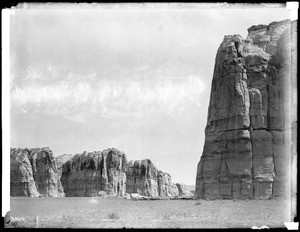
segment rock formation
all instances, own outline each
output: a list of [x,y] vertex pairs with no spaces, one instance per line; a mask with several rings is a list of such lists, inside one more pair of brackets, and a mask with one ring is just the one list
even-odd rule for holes
[[172,183],[171,176],[170,174],[165,172],[159,171],[157,176],[158,182],[158,192],[159,196],[171,196],[169,197],[177,196],[179,192],[176,184],[174,183]]
[[137,193],[141,195],[148,196],[158,196],[157,174],[158,171],[152,162],[148,158],[143,160],[129,161],[128,164],[126,175],[127,175],[126,190],[127,193]]
[[144,196],[150,196],[154,197],[159,196],[169,196],[173,197],[178,195],[178,189],[176,185],[172,182],[170,174],[161,171],[156,168],[152,162],[148,158],[143,160],[129,161],[127,170],[126,174],[127,176],[126,189],[127,193],[137,193]]
[[110,148],[103,151],[87,152],[75,155],[65,154],[54,158],[52,151],[48,148],[20,149],[11,148],[11,196],[17,196],[38,197],[42,196],[61,197],[79,197],[112,196],[125,196],[126,193],[137,193],[141,195],[154,197],[161,196],[168,196],[172,197],[183,193],[184,185],[172,183],[170,174],[158,170],[149,159],[132,161],[128,162],[124,153],[114,148]]
[[97,196],[99,191],[104,191],[108,194],[114,196],[123,196],[126,191],[126,172],[127,162],[125,154],[114,148],[110,148],[103,151],[85,152],[82,154],[77,154],[67,161],[62,166],[62,175],[61,180],[66,196],[86,197]]
[[184,184],[180,183],[176,183],[176,184],[178,191],[178,196],[192,195],[190,191],[188,191],[188,190]]
[[11,196],[18,196],[37,197],[41,196],[52,197],[63,197],[64,193],[63,188],[60,181],[60,177],[61,173],[58,172],[55,159],[51,150],[47,148],[21,149],[11,148],[10,160],[11,176],[10,174],[11,182]]
[[197,167],[196,188],[196,194],[198,198],[211,199],[219,198],[223,199],[240,198],[246,198],[265,199],[277,196],[288,196],[290,149],[287,145],[290,140],[290,127],[291,123],[289,113],[291,107],[290,102],[289,90],[291,82],[291,35],[296,31],[296,22],[285,21],[275,22],[268,25],[251,26],[248,30],[248,36],[245,40],[239,35],[226,35],[217,52],[211,88],[211,92],[203,153]]

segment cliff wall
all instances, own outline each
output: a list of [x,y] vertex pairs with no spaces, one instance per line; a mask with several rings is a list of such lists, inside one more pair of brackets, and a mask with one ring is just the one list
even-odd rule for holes
[[291,104],[291,94],[290,90],[291,82],[292,46],[297,42],[291,39],[296,30],[297,23],[287,20],[280,22],[274,22],[268,25],[251,26],[248,30],[248,36],[245,40],[239,35],[226,35],[217,52],[212,83],[203,153],[197,167],[196,186],[196,194],[198,198],[211,199],[219,198],[224,199],[243,198],[267,199],[279,196],[288,196],[289,192],[290,148],[289,144],[291,139],[291,120],[290,116]]
[[64,197],[64,191],[60,181],[61,173],[58,171],[56,161],[51,150],[47,146],[46,148],[18,149],[12,148],[10,156],[10,166],[11,192],[11,196],[18,196],[37,197],[41,196],[50,197]]
[[138,193],[145,196],[169,196],[171,197],[179,195],[179,191],[177,185],[172,182],[170,174],[161,171],[156,168],[152,162],[148,158],[143,160],[139,160],[133,161],[128,162],[127,172],[126,173],[127,177],[126,188],[127,193]]
[[85,197],[97,196],[99,191],[105,191],[108,195],[115,196],[123,196],[126,191],[126,171],[127,161],[124,153],[114,148],[110,148],[101,152],[97,151],[93,152],[85,152],[82,154],[77,154],[65,162],[62,166],[62,175],[61,180],[66,196]]

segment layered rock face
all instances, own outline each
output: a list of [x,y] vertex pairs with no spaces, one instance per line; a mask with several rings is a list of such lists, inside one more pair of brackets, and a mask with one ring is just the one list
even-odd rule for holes
[[240,35],[226,36],[218,49],[212,83],[205,138],[204,150],[197,168],[196,187],[196,194],[198,198],[220,198],[224,199],[239,198],[246,198],[265,199],[277,196],[287,196],[289,188],[289,177],[290,147],[286,145],[290,142],[290,129],[291,122],[289,116],[291,103],[289,88],[291,81],[291,36],[297,25],[287,20],[280,22],[275,22],[268,25],[253,26],[248,29],[248,37],[244,40]]
[[180,183],[176,183],[176,184],[178,191],[178,196],[192,195],[190,191],[188,191],[185,185]]
[[156,168],[152,162],[148,158],[143,160],[139,160],[133,161],[128,162],[127,172],[126,173],[127,177],[126,188],[127,193],[137,193],[144,196],[169,196],[173,197],[178,195],[178,189],[176,184],[172,183],[170,174],[161,171]]
[[11,176],[10,174],[11,182],[11,196],[18,196],[37,197],[41,196],[52,197],[64,197],[64,191],[60,181],[61,174],[57,169],[56,161],[51,150],[47,148],[21,149],[11,148],[10,160]]
[[152,162],[148,158],[143,160],[130,161],[129,160],[126,174],[127,176],[126,189],[127,193],[137,193],[141,195],[148,196],[158,196],[157,175],[158,170],[156,168]]
[[124,153],[114,148],[110,148],[103,151],[87,152],[75,155],[67,154],[54,158],[52,152],[49,148],[17,149],[12,148],[11,151],[11,196],[42,197],[42,196],[61,197],[92,197],[101,195],[116,196],[123,196],[127,193],[137,193],[144,196],[176,196],[184,193],[184,186],[180,184],[176,184],[172,183],[170,174],[158,170],[149,159],[132,161],[128,162]]
[[[114,148],[110,148],[100,152],[97,151],[93,152],[85,152],[82,154],[77,154],[65,162],[62,166],[62,175],[61,180],[66,196],[85,197],[97,196],[99,191],[104,191],[108,194],[114,196],[121,196],[125,194],[126,190],[126,174],[127,162],[125,154]],[[66,158],[65,154],[64,157],[58,157],[61,159]]]
[[169,196],[171,197],[178,196],[178,194],[179,192],[176,184],[172,183],[171,176],[170,174],[160,171],[159,171],[157,176],[158,182],[158,192],[159,196]]

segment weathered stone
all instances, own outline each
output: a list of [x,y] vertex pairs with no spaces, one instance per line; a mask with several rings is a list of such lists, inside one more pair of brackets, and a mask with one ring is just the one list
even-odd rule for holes
[[274,169],[276,177],[274,182],[273,195],[275,197],[282,196],[289,197],[288,195],[288,191],[287,191],[290,187],[289,185],[290,179],[288,171],[287,173],[287,168],[289,165],[289,155],[286,150],[284,144],[285,142],[284,133],[280,131],[272,131],[273,143],[273,149]]
[[29,155],[30,151],[27,149],[19,149],[11,148],[10,153],[10,192],[11,196],[37,197],[41,196],[36,187],[35,181],[34,181],[32,168],[31,164],[29,160]]
[[178,189],[176,185],[177,184],[172,183],[171,176],[170,174],[160,171],[159,170],[157,175],[158,187],[158,195],[161,196],[171,196],[169,197],[177,196],[178,194]]
[[97,195],[99,197],[106,197],[107,195],[108,194],[104,191],[99,191]]
[[191,195],[190,191],[188,191],[185,185],[181,183],[176,183],[176,184],[178,191],[178,196],[180,196]]
[[128,200],[131,199],[131,198],[130,194],[126,193],[125,192],[124,199]]
[[64,191],[60,181],[61,173],[58,171],[56,161],[51,150],[48,148],[37,148],[35,149],[31,149],[30,159],[32,164],[34,177],[36,184],[38,190],[42,196],[60,197],[64,197]]
[[[136,193],[145,196],[157,197],[158,196],[176,196],[179,192],[177,185],[172,183],[170,174],[157,170],[150,159],[131,161],[127,164],[127,160],[124,153],[112,148],[97,152],[85,152],[81,154],[72,155],[68,154],[62,155],[55,158],[49,148],[37,148],[33,149],[11,149],[11,196],[20,196],[37,197],[42,196],[61,197],[65,196],[86,197],[102,197],[125,196],[127,187],[127,193]],[[183,186],[180,185],[182,195],[183,193]]]
[[197,167],[196,188],[195,192],[198,198],[214,199],[219,198],[248,198],[267,199],[273,196],[282,196],[287,194],[290,154],[286,152],[288,139],[282,136],[289,137],[290,120],[288,120],[291,101],[289,89],[291,84],[291,49],[296,40],[291,41],[291,37],[296,30],[291,32],[291,23],[288,19],[281,22],[274,22],[268,25],[251,26],[248,30],[248,36],[245,41],[238,35],[226,36],[218,49],[212,82],[211,92],[203,153]]
[[21,149],[11,149],[11,196],[24,196],[37,197],[41,196],[52,197],[64,197],[64,191],[60,181],[61,173],[57,168],[56,161],[51,150],[47,148]]
[[61,181],[65,191],[66,196],[97,196],[99,191],[105,191],[109,195],[115,196],[116,195],[124,195],[126,191],[126,174],[125,172],[127,163],[125,154],[113,148],[107,149],[101,152],[85,152],[82,154],[77,154],[64,164],[63,163]]
[[126,173],[127,177],[126,188],[127,193],[137,193],[146,196],[158,196],[157,175],[158,171],[152,162],[148,158],[143,160],[129,161],[128,164],[127,172]]
[[152,162],[148,158],[143,160],[129,161],[126,174],[127,176],[126,189],[127,193],[137,193],[144,196],[149,196],[153,197],[162,196],[176,196],[179,192],[177,186],[172,182],[170,174],[161,171],[156,168]]
[[266,92],[255,88],[251,88],[249,89],[250,103],[250,110],[249,112],[252,130],[253,129],[267,128],[267,118],[268,106],[268,102],[265,96],[266,96]]

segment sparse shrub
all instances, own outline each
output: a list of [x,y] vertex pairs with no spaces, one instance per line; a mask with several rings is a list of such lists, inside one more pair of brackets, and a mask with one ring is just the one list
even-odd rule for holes
[[194,204],[196,205],[201,205],[201,202],[199,201]]
[[5,224],[5,228],[23,228],[24,227],[23,223],[22,223],[18,221],[13,221],[15,222],[10,221],[9,223]]
[[187,211],[186,213],[184,210],[183,215],[183,217],[186,218],[191,218],[192,214],[191,216],[191,212]]
[[168,213],[164,213],[162,217],[163,220],[170,220],[170,214]]
[[109,213],[107,218],[110,219],[116,219],[116,220],[120,218],[120,216],[118,214],[118,213],[113,212],[115,213]]

